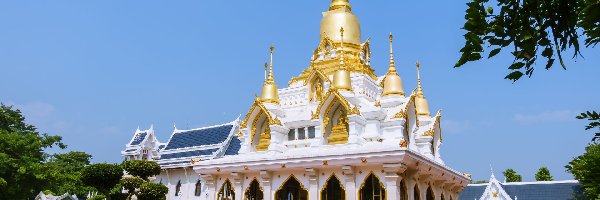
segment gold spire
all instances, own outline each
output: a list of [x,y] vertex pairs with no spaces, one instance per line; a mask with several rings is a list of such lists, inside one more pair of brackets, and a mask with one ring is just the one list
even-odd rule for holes
[[277,85],[275,84],[273,72],[273,58],[274,48],[272,45],[270,48],[270,65],[268,75],[263,85],[262,92],[261,101],[264,102],[279,104],[278,92]]
[[333,87],[337,89],[351,91],[352,89],[350,77],[350,73],[345,63],[343,48],[344,44],[344,28],[340,28],[341,39],[340,52],[338,53],[340,56],[340,62],[341,68],[334,73],[333,80]]
[[401,79],[396,70],[395,63],[393,55],[393,48],[392,44],[393,40],[393,36],[391,32],[389,36],[390,44],[390,63],[388,71],[383,81],[383,91],[382,96],[395,95],[400,95],[404,96],[404,92],[402,87],[402,83]]
[[344,7],[348,8],[348,10],[351,10],[351,6],[349,2],[349,0],[332,0],[332,4],[331,2],[329,9],[330,11],[338,9]]
[[417,114],[419,116],[430,116],[430,113],[428,103],[424,95],[421,84],[420,71],[420,65],[418,60],[416,63],[417,74],[418,76],[418,83],[416,92],[415,103]]

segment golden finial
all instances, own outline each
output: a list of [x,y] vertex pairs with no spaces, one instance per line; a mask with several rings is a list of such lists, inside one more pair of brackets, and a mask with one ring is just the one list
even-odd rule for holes
[[383,90],[382,96],[393,95],[404,95],[404,92],[402,87],[402,83],[401,79],[396,70],[395,63],[393,55],[393,36],[391,32],[389,36],[390,46],[390,63],[388,71],[383,81],[383,86],[384,92]]
[[[273,60],[274,46],[270,46],[270,61],[269,72],[263,85],[263,89],[261,99],[261,101],[270,103],[274,103],[279,104],[278,95],[278,90],[274,80],[273,65]],[[266,63],[265,66],[266,68]]]
[[343,7],[349,8],[347,9],[351,10],[351,6],[349,2],[349,0],[332,0],[332,2],[330,6],[329,10],[333,10]]
[[340,29],[341,38],[340,51],[340,69],[335,71],[333,78],[333,87],[337,89],[351,91],[352,89],[351,83],[350,74],[348,67],[345,65],[344,58],[344,40],[343,42],[344,30],[342,26]]
[[268,79],[267,78],[268,64],[266,61],[264,64],[264,80]]
[[417,115],[422,116],[430,116],[430,112],[429,110],[428,103],[424,95],[423,90],[421,85],[420,68],[420,64],[417,60],[416,64],[418,83],[417,87],[416,94],[415,104],[417,112]]

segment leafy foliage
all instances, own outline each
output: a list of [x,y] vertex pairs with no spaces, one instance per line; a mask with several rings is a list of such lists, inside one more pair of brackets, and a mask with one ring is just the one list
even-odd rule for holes
[[123,168],[119,165],[102,163],[104,164],[96,164],[90,165],[84,168],[83,167],[81,179],[84,184],[91,186],[97,189],[101,193],[108,197],[110,199],[109,193],[111,189],[115,187],[120,181],[123,175]]
[[570,161],[568,165],[565,166],[568,172],[572,173],[575,178],[580,182],[584,189],[584,195],[589,199],[597,199],[600,195],[600,144],[596,143],[592,143],[586,147],[586,152]]
[[34,125],[25,124],[25,118],[18,109],[14,109],[10,106],[0,104],[0,193],[4,199],[32,199],[38,192],[44,190],[52,176],[46,170],[45,162],[49,155],[43,151],[56,146],[63,149],[67,147],[61,142],[62,138],[59,136],[50,136],[44,133],[39,133]]
[[83,152],[72,151],[64,154],[56,154],[51,156],[46,163],[44,167],[46,173],[39,176],[45,176],[48,181],[48,185],[45,189],[52,191],[56,194],[61,194],[68,193],[77,195],[79,197],[84,197],[88,192],[93,190],[93,188],[84,185],[81,180],[81,170],[86,166],[90,164],[91,155]]
[[521,175],[517,174],[518,173],[514,170],[512,169],[508,169],[504,171],[503,174],[506,180],[506,182],[521,182],[522,180],[522,179]]
[[166,199],[166,195],[168,192],[168,188],[162,184],[150,182],[146,182],[141,185],[140,189],[140,193],[138,196],[138,200],[164,200]]
[[535,175],[535,177],[536,181],[553,181],[553,177],[551,176],[550,172],[547,167],[543,166],[545,167],[541,167]]
[[86,200],[105,200],[106,198],[106,196],[99,194],[97,195],[96,195]]
[[586,127],[585,129],[587,130],[595,128],[598,128],[598,132],[596,132],[594,137],[593,137],[592,141],[595,141],[600,139],[600,114],[595,111],[588,111],[583,113],[582,113],[575,118],[580,119],[586,119],[590,121],[591,121]]
[[146,181],[148,181],[148,177],[153,176],[160,174],[161,170],[160,166],[155,162],[151,161],[143,160],[132,160],[128,161],[124,161],[122,165],[125,170],[131,175],[139,177]]
[[120,182],[124,189],[128,191],[128,196],[130,197],[134,195],[135,193],[136,188],[139,188],[144,182],[144,181],[142,178],[134,177],[131,178],[122,178]]
[[[465,17],[466,21],[463,27],[467,32],[464,36],[466,43],[460,51],[462,55],[454,67],[460,67],[468,62],[480,60],[484,51],[483,45],[493,48],[486,57],[490,58],[495,56],[505,49],[511,49],[511,53],[514,58],[513,63],[507,68],[511,71],[505,78],[514,81],[518,80],[524,75],[531,77],[534,71],[534,66],[540,55],[546,59],[545,69],[550,69],[557,58],[563,68],[566,69],[562,53],[572,48],[574,57],[580,54],[579,36],[578,31],[582,31],[587,37],[584,44],[588,47],[596,45],[600,40],[600,3],[596,0],[547,0],[543,1],[535,0],[471,0],[467,5]],[[490,4],[486,9],[485,4]]]

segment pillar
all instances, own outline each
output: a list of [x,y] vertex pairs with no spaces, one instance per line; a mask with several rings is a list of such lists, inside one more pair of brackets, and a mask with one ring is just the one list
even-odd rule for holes
[[204,179],[204,181],[208,190],[207,193],[207,199],[216,199],[216,177],[213,175],[205,174],[201,174],[202,179]]
[[352,166],[343,166],[342,169],[344,177],[342,181],[346,190],[346,200],[357,200],[357,195],[356,197],[357,192],[355,180],[355,175]]
[[269,200],[274,199],[272,190],[271,181],[271,173],[265,170],[261,170],[263,171],[260,171],[260,176],[262,184],[263,190],[263,194],[264,200]]
[[399,199],[399,193],[398,186],[402,178],[399,174],[404,172],[407,168],[407,166],[401,163],[384,163],[383,166],[385,174],[386,192],[387,199]]
[[233,181],[232,183],[234,188],[235,194],[235,200],[242,200],[243,198],[244,193],[243,188],[243,176],[241,173],[233,172],[231,174]]
[[320,191],[318,185],[318,178],[319,176],[317,171],[313,168],[306,168],[305,171],[308,175],[309,179],[309,185],[308,189],[309,195],[309,199],[319,199],[319,193]]

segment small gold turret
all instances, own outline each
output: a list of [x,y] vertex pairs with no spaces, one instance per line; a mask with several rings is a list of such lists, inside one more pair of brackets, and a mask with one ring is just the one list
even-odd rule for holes
[[341,68],[334,73],[333,80],[333,87],[340,90],[344,90],[351,91],[352,89],[350,75],[348,68],[345,63],[344,58],[344,54],[343,49],[344,43],[343,39],[344,35],[344,30],[343,26],[340,30],[341,35],[341,39],[340,52],[337,54],[340,55],[340,62]]
[[277,85],[275,84],[273,72],[273,58],[274,48],[272,45],[270,48],[270,65],[268,75],[263,85],[262,92],[261,101],[267,103],[272,103],[279,104],[278,92]]
[[405,94],[403,90],[402,81],[396,70],[395,63],[393,55],[393,48],[392,44],[393,40],[393,36],[391,32],[389,36],[390,44],[390,63],[388,71],[383,81],[383,91],[382,96],[395,95],[399,95],[404,96]]
[[430,113],[428,103],[424,95],[421,84],[420,71],[420,65],[418,61],[417,60],[416,64],[418,79],[418,84],[416,92],[415,103],[417,114],[419,116],[430,116]]

